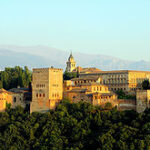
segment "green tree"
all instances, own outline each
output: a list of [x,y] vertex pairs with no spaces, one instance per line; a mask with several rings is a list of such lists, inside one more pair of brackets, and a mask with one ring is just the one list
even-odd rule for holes
[[63,79],[66,80],[70,80],[70,79],[78,77],[77,76],[77,72],[69,72],[65,71],[63,75]]
[[0,89],[3,88],[3,84],[1,80],[0,81]]
[[71,103],[70,101],[64,100],[59,104],[55,110],[51,110],[45,113],[40,113],[36,112],[29,114],[26,110],[19,106],[15,108],[9,108],[4,112],[0,112],[0,150],[11,149],[32,149],[34,150],[39,149],[50,150],[48,149],[56,150],[56,149],[60,150],[64,149],[69,150],[89,150],[93,149],[102,150],[124,150],[128,149],[133,150],[135,149],[140,150],[146,150],[150,149],[150,109],[147,109],[144,113],[139,114],[134,111],[119,111],[115,109],[107,110],[103,110],[99,107],[95,107],[88,103],[83,102],[75,103]]
[[145,80],[144,82],[143,80],[142,87],[145,91],[146,90],[150,88],[150,84],[148,80]]
[[105,109],[109,110],[113,108],[112,104],[109,102],[107,102],[104,107]]
[[3,88],[8,90],[8,89],[12,88],[16,88],[17,86],[24,87],[28,87],[31,81],[32,73],[33,72],[29,71],[28,67],[24,67],[24,69],[18,66],[17,66],[13,68],[5,68],[5,70],[0,72],[0,88],[2,88],[3,86]]

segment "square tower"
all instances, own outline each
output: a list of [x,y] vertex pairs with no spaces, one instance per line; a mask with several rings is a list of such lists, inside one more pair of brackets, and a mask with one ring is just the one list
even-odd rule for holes
[[63,92],[63,71],[62,69],[50,68],[40,68],[38,69],[33,69],[32,82],[32,101],[30,105],[30,111],[31,113],[36,111],[39,112],[45,112],[49,110],[50,109],[54,109],[58,103],[62,100]]

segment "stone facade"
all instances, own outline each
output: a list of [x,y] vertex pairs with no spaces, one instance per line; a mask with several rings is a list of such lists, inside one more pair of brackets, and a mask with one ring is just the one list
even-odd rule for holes
[[40,68],[38,69],[33,69],[32,82],[32,101],[30,105],[30,111],[31,113],[36,111],[40,112],[44,112],[49,110],[50,109],[54,109],[58,103],[62,100],[63,90],[63,71],[62,69],[50,68]]
[[94,77],[90,76],[92,77],[85,77],[81,78],[83,77],[78,78],[74,78],[70,80],[72,81],[74,85],[79,85],[83,83],[98,83],[102,84],[102,78],[98,77]]
[[146,108],[150,108],[150,90],[137,90],[136,95],[136,111],[140,113],[141,112],[143,112]]
[[0,89],[0,112],[2,112],[6,110],[6,104],[11,104],[12,105],[13,104],[12,95],[11,96],[12,93],[7,91],[3,89]]
[[8,90],[10,91],[3,90],[5,89],[0,89],[0,111],[5,111],[7,102],[9,104],[11,104],[11,108],[15,108],[16,106],[20,106],[24,108],[28,105],[30,104],[31,98],[31,92],[28,91],[30,90],[23,88],[14,88],[12,89]]
[[19,105],[24,108],[27,106],[29,106],[32,99],[32,94],[30,90],[31,89],[25,88],[14,88],[9,90],[11,93],[13,102],[12,107],[13,108],[14,108]]
[[76,63],[73,57],[72,53],[71,53],[69,58],[67,62],[67,64],[66,71],[71,72],[78,72],[80,78],[93,77],[100,77],[102,80],[102,84],[103,84],[109,87],[109,90],[113,91],[122,90],[127,93],[130,94],[135,95],[137,90],[142,88],[142,82],[145,80],[149,80],[150,82],[150,71],[142,71],[126,70],[108,71],[103,71],[99,69],[95,68],[85,68],[79,67],[81,66],[76,67]]
[[136,100],[130,99],[119,99],[117,100],[118,104],[118,109],[119,111],[130,110],[135,110],[136,112]]
[[[89,102],[94,105],[104,105],[108,102],[112,103],[113,106],[115,106],[117,105],[116,101],[117,99],[117,95],[114,93],[110,91],[109,91],[107,86],[103,85],[100,84],[100,80],[101,79],[97,78],[99,82],[96,82],[95,79],[93,81],[90,77],[89,79],[91,80],[85,79],[84,79],[82,83],[82,80],[77,80],[76,78],[68,81],[64,81],[64,98],[69,99],[73,102],[75,102],[84,101]],[[79,81],[81,82],[78,82]]]
[[108,89],[114,91],[121,90],[122,90],[127,93],[135,95],[137,89],[141,89],[142,87],[142,82],[145,80],[150,80],[150,72],[148,71],[136,71],[126,70],[123,70],[119,71],[102,71],[94,73],[82,73],[78,76],[81,78],[94,76],[92,77],[98,77],[102,78],[102,84],[106,85],[110,88]]

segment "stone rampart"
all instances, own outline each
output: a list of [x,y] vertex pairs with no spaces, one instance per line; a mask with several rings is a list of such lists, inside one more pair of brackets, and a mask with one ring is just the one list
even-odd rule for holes
[[136,110],[136,100],[131,99],[127,100],[129,99],[119,99],[118,102],[118,110]]

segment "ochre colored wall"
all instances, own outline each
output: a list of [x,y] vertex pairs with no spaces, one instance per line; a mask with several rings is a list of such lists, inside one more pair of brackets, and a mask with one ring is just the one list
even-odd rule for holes
[[10,92],[6,93],[8,92],[1,92],[0,95],[0,111],[5,111],[6,107],[6,103],[7,103],[10,104],[8,103],[12,104],[12,96],[8,93]]
[[135,94],[137,89],[141,89],[141,83],[145,80],[150,80],[150,72],[146,71],[135,71],[123,70],[121,71],[103,71],[96,73],[94,73],[80,74],[80,77],[88,77],[92,76],[95,77],[101,77],[102,79],[102,83],[108,86],[110,88],[108,89],[114,91],[118,90],[122,90],[130,94],[136,95]]
[[136,93],[136,111],[140,113],[141,112],[143,112],[146,108],[150,108],[150,90],[138,90]]
[[63,73],[62,69],[50,68],[43,68],[39,69],[33,69],[32,84],[32,101],[30,105],[30,112],[38,111],[39,112],[44,112],[49,110],[50,109],[54,109],[60,100],[62,100],[63,92]]

